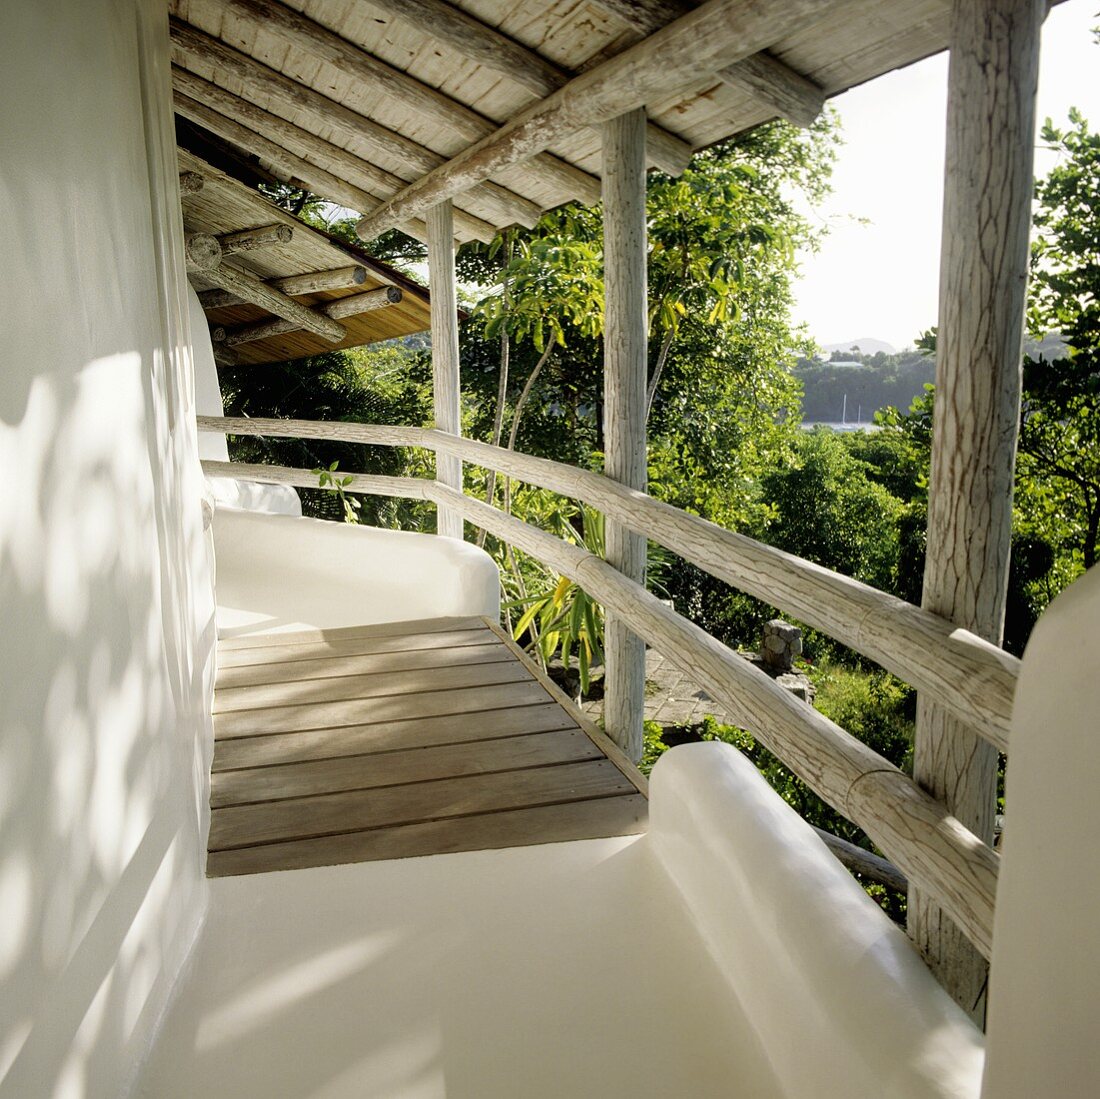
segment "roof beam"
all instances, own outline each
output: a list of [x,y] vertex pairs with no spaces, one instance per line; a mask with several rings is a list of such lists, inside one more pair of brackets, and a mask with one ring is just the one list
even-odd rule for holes
[[[782,117],[799,126],[808,126],[818,117],[824,105],[824,92],[818,85],[766,52],[760,51],[716,72],[721,81],[741,90]],[[693,10],[693,5],[685,0],[592,0],[594,5],[625,23],[641,35],[648,36]]]
[[[365,202],[370,210],[383,197],[388,197],[406,185],[406,181],[282,118],[177,65],[172,65],[172,76],[176,112],[232,143],[271,162],[285,171],[277,156],[268,156],[268,146],[279,143],[288,151],[297,150],[304,157],[313,156],[322,163],[340,164],[346,182],[353,183],[359,194],[355,200]],[[265,151],[245,147],[238,138],[239,131],[250,129],[265,143]],[[216,119],[217,113],[228,121],[235,136],[221,131],[228,128]],[[318,191],[330,199],[339,197]],[[207,110],[197,110],[199,104]]]
[[[240,149],[267,161],[280,171],[305,185],[311,192],[356,211],[368,211],[376,208],[380,201],[376,196],[292,153],[269,139],[182,93],[178,89],[174,91],[173,102],[175,113],[196,123]],[[420,232],[426,232],[423,222],[414,220],[399,227],[418,239]],[[487,239],[492,239],[493,229]]]
[[221,288],[276,315],[334,343],[340,342],[346,335],[346,328],[330,317],[298,302],[270,286],[255,275],[223,264],[217,267],[200,271],[201,277]]
[[[314,312],[333,319],[356,316],[400,302],[403,297],[403,290],[392,286],[388,286],[341,298],[318,308]],[[281,319],[260,322],[225,331],[220,342],[230,347],[300,330],[303,326],[291,320]]]
[[268,225],[221,234],[217,234],[223,257],[267,247],[289,243],[293,236],[293,227],[282,223]]
[[[170,17],[170,31],[173,48],[178,60],[187,59],[210,66],[240,82],[243,97],[252,101],[268,99],[288,111],[305,111],[322,125],[331,126],[366,146],[391,158],[414,176],[426,173],[447,162],[443,156],[371,120],[278,72],[175,17]],[[516,223],[530,227],[541,217],[541,207],[493,182],[482,182],[470,197],[492,210],[494,219],[501,225]]]
[[[497,73],[542,98],[564,86],[575,74],[556,65],[541,55],[444,0],[371,0],[371,6],[412,23],[418,31],[446,45],[485,68]],[[647,157],[654,166],[671,175],[679,175],[691,160],[692,148],[688,143],[654,123],[648,122],[646,135]]]
[[[245,151],[266,160],[282,172],[302,182],[311,192],[363,214],[376,208],[380,202],[406,187],[406,181],[382,170],[348,151],[175,65],[172,69],[175,112]],[[456,211],[457,228],[462,236],[490,242],[497,232],[494,226],[463,211]],[[415,219],[398,227],[416,239],[426,239],[426,225]]]
[[202,189],[204,184],[204,180],[201,174],[189,171],[179,172],[179,185],[181,198],[199,193]]
[[221,265],[222,255],[221,248],[216,238],[212,234],[197,232],[188,232],[184,237],[186,269],[190,273],[198,273],[205,274]]
[[[426,303],[429,297],[427,289],[388,265],[370,256],[362,250],[303,222],[293,215],[275,206],[267,199],[244,183],[183,148],[177,148],[178,163],[181,171],[191,170],[202,174],[210,191],[210,201],[220,209],[219,198],[223,191],[239,204],[256,211],[260,220],[264,220],[264,214],[276,218],[293,227],[297,235],[305,238],[324,248],[347,264],[364,267],[371,278],[382,284],[398,286],[405,294]],[[188,217],[202,218],[206,208],[184,210],[185,224],[189,224]],[[287,276],[294,283],[319,274],[314,272],[305,275]],[[220,247],[214,239],[214,244],[220,252]],[[282,280],[270,279],[274,284]]]
[[409,217],[420,216],[430,207],[531,156],[579,128],[596,125],[651,100],[674,95],[785,36],[806,19],[821,14],[843,0],[790,0],[780,5],[759,0],[712,0],[655,34],[572,81],[556,93],[522,111],[491,136],[475,144],[424,177],[359,222],[358,233],[371,239]]
[[[268,285],[281,292],[293,296],[342,289],[350,289],[363,284],[367,277],[367,269],[360,265],[350,265],[343,267],[268,280]],[[200,292],[199,298],[204,310],[240,305],[241,301],[235,294],[222,290]]]
[[[427,84],[379,59],[361,47],[277,0],[220,0],[221,5],[244,21],[281,38],[288,44],[312,57],[323,61],[366,86],[387,96],[432,122],[448,128],[472,143],[495,131],[497,123]],[[569,196],[591,204],[599,200],[600,184],[596,178],[555,156],[543,152],[537,155],[529,166],[531,171]]]

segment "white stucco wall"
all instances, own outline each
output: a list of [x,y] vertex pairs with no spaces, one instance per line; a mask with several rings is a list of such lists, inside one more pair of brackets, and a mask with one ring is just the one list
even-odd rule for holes
[[187,330],[182,308],[165,9],[161,0],[55,0],[4,5],[0,35],[0,541],[0,1097],[118,1097],[147,1043],[202,917],[209,658],[213,627],[195,450]]
[[1042,616],[1028,643],[1016,696],[1006,783],[1006,826],[995,918],[988,1021],[989,1059],[982,1099],[1025,1099],[1046,1095],[1067,1099],[1092,1099],[1100,1094],[1100,883],[1096,856],[1095,802],[1100,780],[1100,655],[1095,638],[1100,617],[1100,567],[1096,567],[1060,595]]
[[211,883],[211,912],[190,972],[137,1089],[141,1099],[269,1099],[516,1099],[977,1099],[981,1084],[982,1036],[926,971],[915,951],[811,831],[733,748],[715,743],[676,747],[654,769],[649,834],[217,879]]

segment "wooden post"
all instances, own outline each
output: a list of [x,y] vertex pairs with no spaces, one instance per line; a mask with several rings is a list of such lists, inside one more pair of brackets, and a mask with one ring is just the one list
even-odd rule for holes
[[[461,434],[460,391],[460,372],[454,251],[453,208],[450,199],[431,207],[427,212],[428,245],[435,425],[437,429],[456,435]],[[462,462],[454,456],[439,454],[436,458],[436,480],[461,492],[463,485]],[[437,511],[437,533],[459,539],[463,537],[463,518],[451,508],[439,507]]]
[[[1013,480],[1021,393],[1021,354],[1032,190],[1034,117],[1040,31],[1047,0],[955,0],[952,21],[934,431],[929,491],[927,552],[922,606],[999,645],[1002,638],[1011,537]],[[992,842],[998,758],[995,750],[937,704],[933,695],[919,696],[914,778],[985,842]],[[943,984],[964,1008],[981,1018],[986,965],[938,905],[916,887],[909,893],[908,932]]]
[[[647,378],[647,318],[645,112],[641,107],[606,122],[603,135],[604,268],[605,290],[604,384],[605,475],[634,489],[647,488],[645,405]],[[645,676],[645,644],[610,612],[606,614],[604,719],[607,734],[636,762],[642,755]],[[645,582],[646,538],[610,521],[606,525],[606,560],[632,580]]]

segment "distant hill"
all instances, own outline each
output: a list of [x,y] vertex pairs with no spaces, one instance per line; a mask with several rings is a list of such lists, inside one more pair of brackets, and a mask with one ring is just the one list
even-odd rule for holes
[[880,352],[887,355],[893,355],[898,352],[890,343],[873,337],[863,337],[852,341],[822,345],[822,349],[827,355],[837,351],[846,353],[856,351],[865,356],[872,356]]
[[803,422],[839,422],[844,414],[849,421],[870,422],[876,411],[890,405],[906,412],[915,397],[924,392],[923,386],[934,381],[935,363],[931,357],[914,350],[898,353],[884,352],[854,352],[839,346],[830,361],[804,359],[799,361],[794,373],[803,386]]
[[[844,414],[849,421],[869,422],[877,411],[889,405],[906,412],[915,397],[922,395],[925,385],[934,382],[935,358],[913,348],[902,352],[862,350],[867,345],[890,346],[882,341],[868,339],[855,342],[862,349],[854,352],[849,345],[833,345],[828,359],[800,359],[794,371],[803,388],[802,412],[803,422],[838,422]],[[1023,353],[1032,358],[1056,359],[1064,353],[1065,346],[1059,335],[1049,334],[1039,341],[1025,336]]]

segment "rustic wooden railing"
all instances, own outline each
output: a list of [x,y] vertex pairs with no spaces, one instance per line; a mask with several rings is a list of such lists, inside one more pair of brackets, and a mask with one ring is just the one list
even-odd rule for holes
[[[933,895],[986,957],[990,954],[998,856],[902,771],[815,710],[789,695],[759,670],[598,557],[444,484],[426,479],[354,475],[348,491],[428,500],[442,506],[571,578],[727,707],[732,715],[832,807],[862,828],[913,883]],[[1001,751],[1006,750],[1018,661],[941,618],[882,592],[678,510],[596,474],[428,429],[287,420],[199,417],[199,429],[241,435],[324,439],[378,445],[424,447],[582,501],[743,591],[782,609],[874,660],[920,689],[928,691]],[[307,470],[205,461],[206,472],[317,488],[317,478]]]
[[[1002,752],[1007,752],[1012,703],[1019,661],[1002,650],[942,618],[877,589],[721,527],[588,471],[428,429],[290,420],[200,417],[200,428],[254,436],[313,438],[379,445],[419,447],[452,454],[468,462],[587,503],[728,584],[774,606],[856,650],[920,690],[932,692],[944,706]],[[265,465],[247,470],[234,462],[229,475],[278,480],[304,487],[318,487],[309,473],[278,472]],[[354,487],[357,492],[423,497],[404,479],[390,478],[375,487]]]

